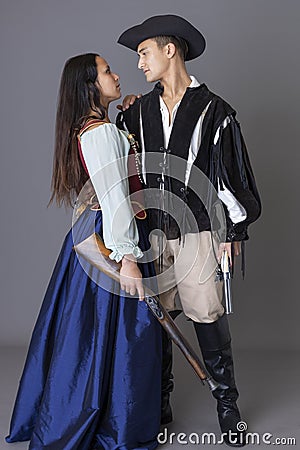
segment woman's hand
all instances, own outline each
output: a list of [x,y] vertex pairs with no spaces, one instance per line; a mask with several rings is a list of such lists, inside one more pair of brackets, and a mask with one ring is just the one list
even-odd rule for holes
[[130,106],[134,104],[135,100],[142,97],[142,94],[134,95],[136,94],[128,94],[123,100],[122,105],[117,105],[117,109],[118,109],[122,111],[126,111],[125,110],[129,109]]
[[135,295],[137,291],[140,301],[144,300],[144,290],[142,282],[142,275],[133,256],[131,255],[125,255],[122,260],[122,266],[120,272],[120,279],[121,289],[124,290],[131,295]]
[[237,241],[232,243],[231,242],[227,243],[221,243],[219,246],[218,257],[218,261],[220,264],[222,254],[224,250],[226,250],[228,254],[230,262],[230,265],[232,265],[232,254],[231,250],[232,248],[231,244],[233,244],[233,248],[234,256],[236,256],[240,255],[241,251],[241,242]]

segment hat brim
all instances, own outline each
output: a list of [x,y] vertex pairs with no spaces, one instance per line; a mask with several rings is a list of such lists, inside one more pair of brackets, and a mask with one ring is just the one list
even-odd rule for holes
[[158,36],[177,36],[185,40],[188,46],[188,51],[185,59],[188,61],[196,58],[204,52],[206,46],[206,42],[204,36],[190,23],[184,18],[174,15],[164,15],[160,16],[154,16],[146,20],[140,24],[132,27],[122,33],[117,42],[126,47],[136,52],[140,43],[148,39]]

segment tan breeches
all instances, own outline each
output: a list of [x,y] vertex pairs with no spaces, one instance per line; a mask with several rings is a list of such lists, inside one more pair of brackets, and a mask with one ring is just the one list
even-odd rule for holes
[[[191,234],[186,234],[184,246],[178,239],[170,240],[164,240],[163,259],[163,269],[162,274],[158,274],[158,285],[160,293],[160,300],[166,309],[170,311],[177,309],[176,300],[176,294],[179,294],[181,304],[184,314],[194,321],[208,323],[213,322],[223,315],[224,309],[222,305],[223,287],[223,283],[219,281],[215,282],[215,272],[217,264],[212,245],[212,234],[208,231],[204,231],[199,233]],[[151,234],[151,240],[153,255],[155,259],[156,269],[158,270],[157,261],[159,252],[157,235]],[[215,252],[217,252],[217,243],[214,241]]]

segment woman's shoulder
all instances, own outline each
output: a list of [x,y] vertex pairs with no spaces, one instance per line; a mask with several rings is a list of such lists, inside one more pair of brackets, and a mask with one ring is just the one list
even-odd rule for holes
[[80,131],[79,136],[81,137],[87,133],[87,132],[91,132],[92,130],[99,129],[105,125],[112,125],[111,123],[103,120],[97,119],[93,119],[87,121]]
[[101,153],[104,159],[103,162],[128,155],[130,145],[127,137],[127,133],[119,130],[115,124],[108,122],[100,124],[95,124],[95,126],[91,127],[83,133],[80,140],[82,149],[85,155],[89,153],[93,154],[97,153],[98,155],[100,149],[106,149],[106,151]]
[[114,124],[110,122],[99,121],[98,123],[94,123],[89,126],[85,129],[83,129],[82,137],[90,135],[90,136],[99,137],[105,138],[105,137],[109,138],[110,137],[120,138],[123,140],[125,137],[127,140],[127,133],[121,130]]

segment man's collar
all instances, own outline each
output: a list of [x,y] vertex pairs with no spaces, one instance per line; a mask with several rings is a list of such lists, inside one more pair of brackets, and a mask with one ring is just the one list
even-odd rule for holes
[[[192,75],[189,75],[191,82],[188,88],[195,88],[200,86],[200,84],[196,78]],[[155,85],[154,90],[154,91],[158,92],[159,95],[162,95],[163,91],[163,87],[160,82],[159,80]]]
[[200,85],[200,84],[196,78],[192,75],[189,75],[189,76],[191,80],[191,82],[189,86],[187,87],[192,88],[199,87]]

